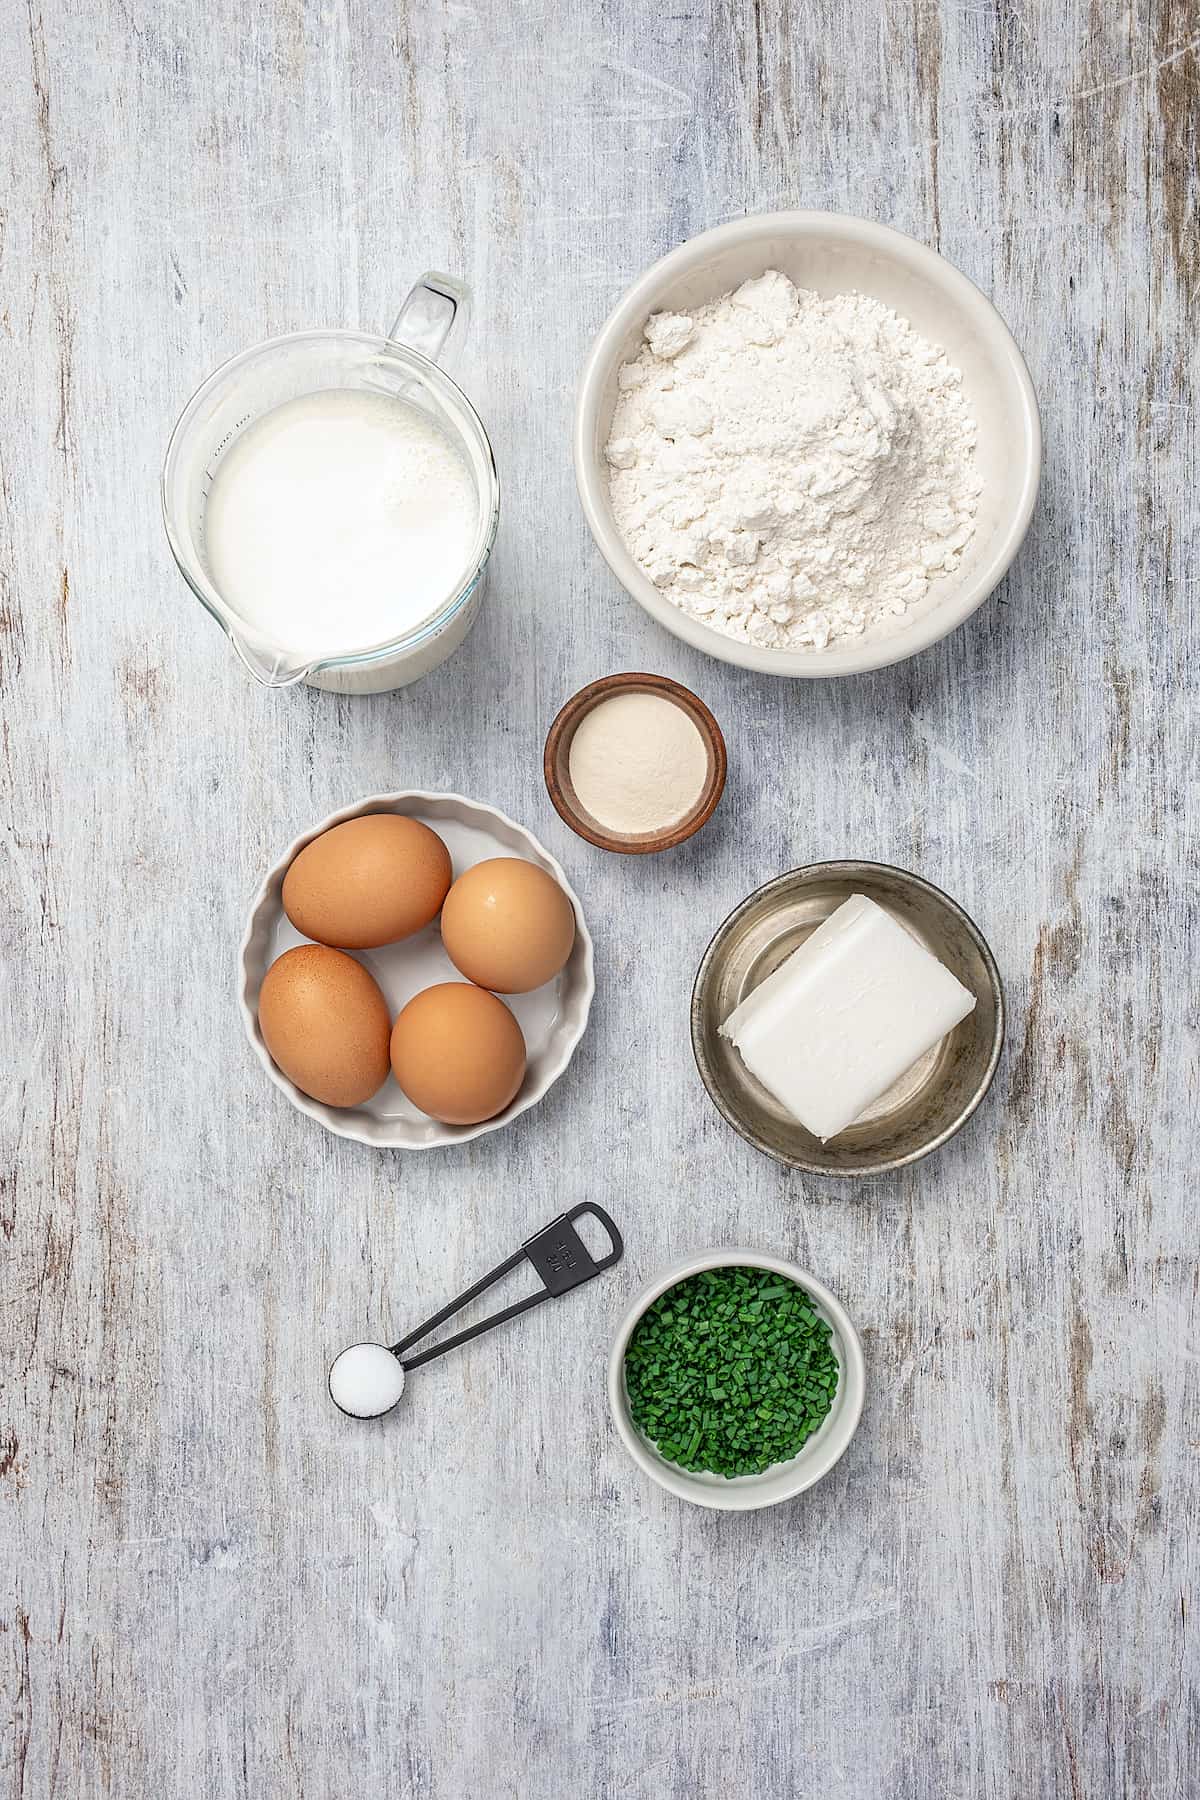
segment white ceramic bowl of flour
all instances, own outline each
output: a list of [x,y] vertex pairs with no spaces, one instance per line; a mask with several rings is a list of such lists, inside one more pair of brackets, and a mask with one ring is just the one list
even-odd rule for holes
[[[769,673],[810,678],[852,674],[904,660],[950,633],[981,605],[1006,572],[1028,529],[1040,478],[1041,438],[1036,398],[1023,358],[1002,319],[977,288],[934,251],[885,226],[835,213],[787,212],[736,220],[692,239],[651,267],[630,289],[604,324],[587,357],[578,391],[573,440],[576,479],[587,522],[609,567],[634,599],[673,634],[717,659]],[[793,648],[743,641],[673,602],[633,556],[614,515],[607,455],[619,395],[618,372],[645,350],[644,324],[652,314],[692,312],[773,269],[825,299],[857,292],[891,309],[945,355],[962,376],[962,391],[977,428],[975,464],[981,482],[973,530],[955,569],[931,581],[927,592],[897,615],[870,622],[858,637],[834,637],[825,648]]]

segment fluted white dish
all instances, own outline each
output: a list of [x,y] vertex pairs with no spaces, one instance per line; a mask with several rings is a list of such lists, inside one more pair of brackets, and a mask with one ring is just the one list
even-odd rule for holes
[[[254,899],[239,952],[239,1001],[246,1033],[255,1056],[271,1081],[298,1109],[338,1135],[379,1148],[425,1150],[460,1143],[501,1128],[537,1104],[565,1070],[586,1027],[594,990],[593,947],[579,900],[560,865],[529,831],[495,808],[457,794],[411,791],[372,796],[334,812],[294,840],[267,874]],[[293,927],[282,910],[283,876],[299,851],[331,826],[375,812],[411,816],[440,834],[450,852],[455,877],[479,861],[510,855],[533,862],[555,878],[569,898],[575,912],[576,938],[568,963],[556,978],[533,992],[503,997],[520,1024],[527,1046],[527,1072],[518,1094],[502,1113],[478,1125],[458,1126],[441,1123],[420,1112],[399,1089],[392,1075],[373,1098],[357,1108],[335,1109],[304,1095],[270,1058],[257,1019],[258,996],[268,967],[286,950],[308,941]],[[447,957],[436,922],[402,942],[351,953],[372,973],[384,993],[392,1018],[418,991],[442,981],[465,979]]]

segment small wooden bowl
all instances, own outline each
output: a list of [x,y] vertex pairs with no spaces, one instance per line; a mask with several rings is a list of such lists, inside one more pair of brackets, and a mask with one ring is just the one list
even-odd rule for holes
[[[707,823],[722,796],[727,770],[727,752],[722,732],[711,712],[695,694],[675,681],[649,673],[626,672],[599,679],[579,690],[562,708],[549,728],[544,751],[544,774],[549,797],[561,817],[576,834],[596,846],[619,854],[641,854],[669,849],[691,837]],[[616,834],[606,829],[582,807],[571,784],[569,768],[571,742],[581,721],[595,706],[619,693],[646,692],[667,699],[687,713],[702,735],[708,754],[708,774],[696,805],[680,820],[660,832],[635,835]]]

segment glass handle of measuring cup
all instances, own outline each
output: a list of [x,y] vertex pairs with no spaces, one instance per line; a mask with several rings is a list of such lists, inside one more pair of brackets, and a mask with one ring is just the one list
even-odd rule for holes
[[470,293],[464,282],[438,271],[427,271],[417,281],[405,299],[388,333],[389,339],[416,351],[432,361],[437,361],[451,332],[456,326],[460,335],[465,325]]

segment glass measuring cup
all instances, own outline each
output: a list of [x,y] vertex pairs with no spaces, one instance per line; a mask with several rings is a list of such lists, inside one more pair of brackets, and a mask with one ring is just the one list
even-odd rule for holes
[[[345,330],[312,330],[267,341],[224,362],[195,392],[176,424],[167,449],[162,478],[163,519],[170,548],[190,589],[225,631],[243,664],[263,684],[279,688],[299,682],[347,693],[377,692],[406,685],[442,662],[464,639],[478,611],[487,561],[495,539],[499,514],[499,484],[489,439],[473,406],[435,361],[469,298],[464,284],[443,274],[428,271],[412,288],[386,338]],[[246,427],[286,401],[326,389],[350,389],[385,395],[422,411],[442,429],[458,449],[471,476],[478,502],[474,542],[455,587],[428,619],[387,641],[313,659],[270,641],[226,600],[213,580],[206,553],[205,513],[218,463]]]

